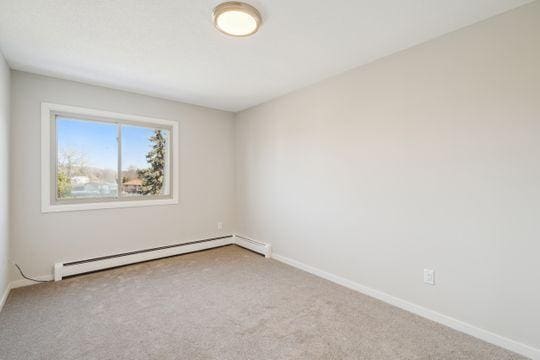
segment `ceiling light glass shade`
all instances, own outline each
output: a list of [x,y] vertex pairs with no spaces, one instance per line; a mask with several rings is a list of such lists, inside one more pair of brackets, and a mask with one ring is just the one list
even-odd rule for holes
[[234,36],[248,36],[254,34],[260,26],[261,22],[261,17],[259,12],[252,6],[248,4],[240,2],[227,2],[219,5],[214,9],[213,18],[215,27],[220,31],[226,34]]

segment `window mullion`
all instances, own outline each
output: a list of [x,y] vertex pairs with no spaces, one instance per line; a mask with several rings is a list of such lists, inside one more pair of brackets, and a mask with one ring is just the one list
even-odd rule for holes
[[117,160],[118,164],[117,175],[117,198],[119,199],[121,198],[122,182],[122,125],[121,123],[117,123],[118,129],[117,141],[118,147],[117,154],[118,158]]

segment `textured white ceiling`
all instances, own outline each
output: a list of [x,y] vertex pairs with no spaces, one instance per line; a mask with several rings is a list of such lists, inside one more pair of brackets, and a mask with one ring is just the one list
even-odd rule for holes
[[230,111],[239,111],[338,73],[524,4],[531,1],[523,0],[267,0],[246,1],[258,8],[263,16],[263,26],[256,35],[246,38],[228,37],[212,28],[211,11],[220,1],[199,0],[0,0],[0,47],[11,67],[15,69],[132,91]]

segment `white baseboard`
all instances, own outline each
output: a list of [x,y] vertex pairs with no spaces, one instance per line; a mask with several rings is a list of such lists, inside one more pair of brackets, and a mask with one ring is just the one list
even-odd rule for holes
[[5,290],[4,291],[3,295],[2,293],[2,297],[0,300],[0,312],[2,311],[3,307],[6,302],[10,292],[11,288],[11,283],[8,283]]
[[311,266],[275,253],[271,257],[279,261],[338,284],[372,297],[410,312],[449,327],[456,330],[517,353],[535,360],[540,360],[540,349],[512,340],[475,326],[426,308],[377,290]]

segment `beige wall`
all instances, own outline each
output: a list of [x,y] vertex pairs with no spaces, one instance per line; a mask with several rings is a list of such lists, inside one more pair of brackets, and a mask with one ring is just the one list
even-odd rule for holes
[[[238,233],[272,243],[276,253],[335,274],[540,349],[540,46],[540,2],[535,3],[391,56],[238,114],[237,119],[237,203]],[[436,269],[436,287],[424,285],[422,277],[424,268]]]
[[[11,256],[31,276],[51,275],[54,262],[82,259],[128,251],[207,238],[231,233],[233,220],[234,160],[234,131],[233,114],[140,95],[14,71],[12,75],[12,114],[11,175],[12,185],[11,219],[12,229]],[[42,101],[179,121],[180,136],[180,203],[176,205],[53,213],[40,213],[40,106]],[[224,222],[223,230],[217,231],[217,222]]]
[[9,246],[9,151],[9,144],[10,92],[10,70],[1,53],[0,54],[0,302],[7,288],[9,280],[8,272]]

